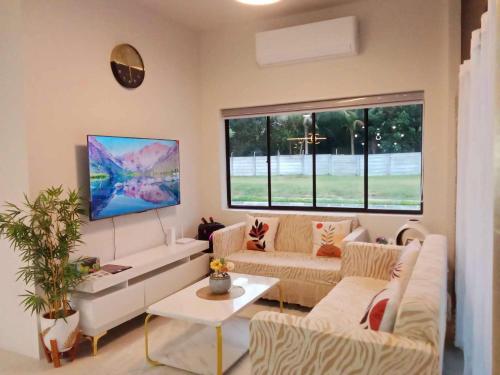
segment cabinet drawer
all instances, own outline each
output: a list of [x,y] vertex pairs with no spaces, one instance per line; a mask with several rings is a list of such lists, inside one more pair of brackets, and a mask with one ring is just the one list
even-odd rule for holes
[[84,332],[92,331],[97,328],[109,325],[117,321],[122,317],[136,312],[144,308],[144,283],[142,282],[133,285],[112,291],[106,291],[106,293],[100,293],[97,295],[87,295],[79,294],[73,297],[73,301],[80,312],[80,325]]
[[209,270],[208,261],[209,263],[209,258],[208,254],[204,254],[184,264],[178,266],[172,269],[167,270],[144,281],[145,285],[145,301],[146,307],[168,296],[202,278],[208,274]]

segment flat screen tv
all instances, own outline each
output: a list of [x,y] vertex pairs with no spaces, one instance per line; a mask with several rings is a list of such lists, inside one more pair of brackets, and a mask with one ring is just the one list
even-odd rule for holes
[[90,220],[97,220],[125,214],[140,212],[180,204],[179,144],[177,140],[173,140],[87,135],[87,142],[90,182]]

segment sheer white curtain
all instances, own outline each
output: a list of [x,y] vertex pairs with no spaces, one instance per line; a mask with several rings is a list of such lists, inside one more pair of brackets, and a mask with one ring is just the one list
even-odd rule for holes
[[494,88],[496,24],[495,16],[496,8],[495,0],[489,0],[488,11],[481,19],[481,29],[473,32],[471,43],[471,59],[462,64],[460,71],[458,137],[457,162],[458,166],[457,177],[456,270],[456,284],[457,308],[455,344],[464,350],[465,374],[492,374],[492,300],[493,226],[493,182]]

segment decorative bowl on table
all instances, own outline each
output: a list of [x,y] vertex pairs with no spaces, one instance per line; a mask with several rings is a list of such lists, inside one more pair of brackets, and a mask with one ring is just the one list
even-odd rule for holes
[[234,264],[231,262],[226,262],[224,258],[216,258],[210,262],[210,267],[213,272],[211,274],[209,278],[209,285],[213,294],[225,294],[230,290],[232,285],[230,276],[228,272],[234,270]]

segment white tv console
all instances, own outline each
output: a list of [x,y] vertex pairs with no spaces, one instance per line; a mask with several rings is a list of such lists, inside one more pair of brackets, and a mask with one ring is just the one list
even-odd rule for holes
[[187,244],[162,245],[107,262],[107,264],[113,264],[125,266],[131,266],[131,268],[122,272],[84,281],[76,289],[72,296],[72,302],[80,313],[80,327],[84,335],[91,337],[93,342],[93,352],[96,356],[98,340],[110,329],[145,312],[148,306],[206,276],[209,271],[209,255],[202,252],[208,248],[208,241],[194,241]]

